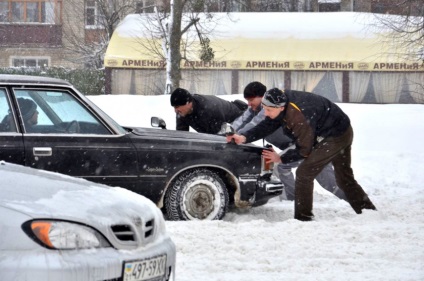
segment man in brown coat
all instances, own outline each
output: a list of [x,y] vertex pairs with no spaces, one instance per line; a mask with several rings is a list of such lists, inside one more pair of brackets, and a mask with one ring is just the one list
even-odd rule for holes
[[226,138],[229,143],[233,138],[237,144],[252,142],[265,137],[282,127],[285,134],[292,137],[296,145],[297,149],[281,156],[271,151],[264,150],[263,154],[268,162],[287,163],[304,159],[297,169],[295,187],[295,219],[306,221],[313,220],[314,216],[312,211],[313,205],[313,182],[315,178],[327,164],[332,163],[334,168],[337,185],[344,191],[348,201],[356,213],[361,214],[363,209],[377,210],[360,185],[355,180],[351,166],[351,147],[353,139],[353,132],[349,118],[338,106],[322,96],[304,92],[289,90],[283,91],[275,88],[266,92],[262,99],[262,105],[265,111],[266,119],[242,135],[234,135]]

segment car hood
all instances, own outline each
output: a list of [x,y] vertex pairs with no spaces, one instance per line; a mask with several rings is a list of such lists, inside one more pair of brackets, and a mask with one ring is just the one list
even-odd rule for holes
[[225,137],[220,135],[208,134],[192,132],[173,130],[161,129],[151,128],[135,127],[131,127],[131,129],[134,134],[142,136],[147,135],[154,135],[160,137],[168,137],[188,139],[199,140],[205,140],[218,142],[222,143],[226,143]]
[[51,218],[69,220],[102,226],[120,223],[130,223],[142,216],[151,219],[162,214],[153,202],[142,196],[125,189],[117,187],[109,187],[82,179],[74,178],[60,174],[34,169],[4,162],[0,162],[0,206],[17,211],[32,218]]
[[[238,146],[231,144],[227,144],[225,136],[220,135],[191,132],[174,130],[160,129],[153,128],[133,127],[125,127],[131,130],[133,134],[140,136],[148,137],[161,138],[176,139],[188,141],[196,141],[208,143],[216,143],[224,145],[228,145],[233,148]],[[248,147],[254,150],[260,151],[264,148],[251,144],[244,144],[237,147]]]

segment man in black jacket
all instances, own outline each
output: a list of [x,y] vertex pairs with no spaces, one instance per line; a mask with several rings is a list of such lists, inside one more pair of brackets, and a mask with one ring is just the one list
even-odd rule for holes
[[177,114],[176,125],[176,130],[189,131],[189,127],[191,127],[199,133],[216,134],[219,132],[223,123],[231,123],[247,109],[247,104],[239,100],[232,101],[232,102],[224,100],[215,96],[191,94],[186,90],[178,87],[171,95],[170,101]]
[[280,156],[272,151],[263,150],[263,154],[268,162],[283,163],[288,163],[304,159],[297,169],[295,187],[295,219],[306,221],[313,220],[312,206],[313,202],[313,182],[315,178],[327,164],[332,163],[334,168],[337,184],[344,192],[348,201],[356,213],[361,214],[363,209],[377,210],[360,185],[355,180],[351,166],[351,147],[353,139],[353,132],[349,118],[338,106],[322,96],[304,92],[289,90],[283,91],[275,88],[266,92],[262,99],[262,105],[265,111],[265,120],[241,135],[234,135],[226,138],[229,143],[233,138],[237,144],[252,142],[265,137],[282,127],[287,136],[291,136],[295,142],[297,149],[288,152]]

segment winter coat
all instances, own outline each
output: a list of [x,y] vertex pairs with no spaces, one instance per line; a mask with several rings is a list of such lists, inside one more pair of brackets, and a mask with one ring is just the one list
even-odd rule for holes
[[231,123],[247,109],[247,104],[240,100],[231,101],[227,101],[218,97],[210,95],[201,95],[193,94],[193,112],[190,114],[184,117],[177,115],[176,124],[176,130],[189,131],[189,127],[191,127],[195,130],[200,133],[217,134],[220,130],[223,123]]
[[[243,134],[263,121],[266,117],[262,106],[258,106],[258,110],[254,111],[252,108],[248,108],[244,113],[233,122],[232,126],[235,131],[239,134]],[[294,145],[295,141],[291,138],[286,135],[285,134],[282,128],[278,128],[276,131],[265,137],[265,140],[269,143],[277,147],[281,150],[284,150]]]
[[291,150],[281,156],[282,162],[287,163],[297,161],[306,158],[311,153],[313,146],[327,137],[337,137],[342,135],[350,126],[350,122],[349,118],[336,104],[321,96],[311,93],[289,90],[285,90],[288,100],[284,110],[274,119],[267,118],[256,126],[243,134],[246,138],[246,142],[252,142],[262,138],[272,133],[282,126],[285,134],[295,140],[297,150]]

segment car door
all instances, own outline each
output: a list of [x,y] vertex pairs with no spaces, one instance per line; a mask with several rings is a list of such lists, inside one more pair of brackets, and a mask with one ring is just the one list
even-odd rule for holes
[[[25,161],[26,166],[62,173],[73,176],[85,178],[89,180],[115,186],[119,186],[132,189],[138,184],[138,175],[137,156],[134,147],[126,134],[116,133],[110,125],[98,114],[73,92],[69,89],[37,88],[13,88],[20,113],[20,125],[24,133]],[[30,106],[21,106],[31,102],[35,103],[37,118],[26,112]],[[35,124],[28,122],[28,118],[37,119]]]
[[16,113],[12,105],[10,97],[6,88],[0,88],[0,160],[14,163],[24,165],[24,146],[23,137],[22,133],[18,131]]

